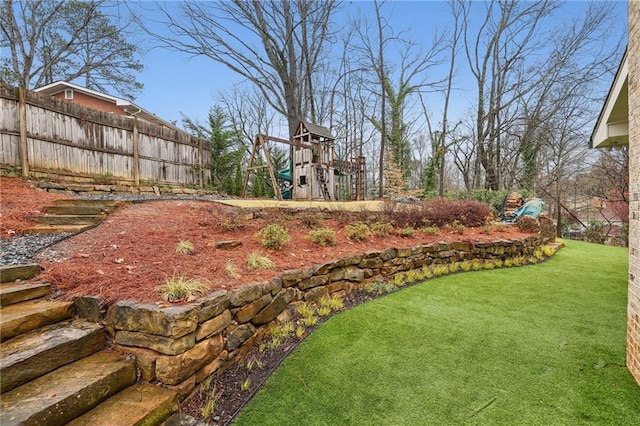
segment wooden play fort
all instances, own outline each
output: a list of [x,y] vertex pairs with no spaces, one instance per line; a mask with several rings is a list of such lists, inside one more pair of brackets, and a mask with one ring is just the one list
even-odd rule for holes
[[[361,156],[347,160],[338,158],[335,151],[335,139],[326,127],[301,121],[292,141],[276,137],[260,134],[255,137],[249,162],[245,175],[241,195],[245,197],[251,173],[262,168],[268,169],[271,182],[278,199],[309,200],[364,200],[366,192],[366,158]],[[289,167],[276,172],[271,161],[267,142],[283,143],[291,147],[290,152]],[[257,156],[262,156],[262,164],[258,164]]]

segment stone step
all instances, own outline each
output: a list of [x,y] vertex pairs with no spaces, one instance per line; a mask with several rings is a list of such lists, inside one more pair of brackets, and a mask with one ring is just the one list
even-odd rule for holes
[[0,306],[4,306],[38,298],[48,295],[50,293],[51,287],[49,283],[35,282],[27,282],[21,282],[3,283],[0,287]]
[[64,424],[82,415],[121,390],[132,385],[136,379],[136,373],[133,361],[127,360],[112,352],[102,351],[62,367],[3,394],[0,403],[0,425],[59,425]]
[[35,300],[33,301],[27,301],[3,307],[0,311],[0,341],[4,342],[16,336],[72,317],[74,313],[74,302]]
[[97,215],[51,215],[31,216],[30,219],[40,224],[59,225],[90,225],[101,221],[107,216],[103,214]]
[[93,225],[37,225],[27,231],[31,234],[40,234],[63,233],[76,233],[86,229]]
[[111,211],[114,207],[102,206],[94,206],[76,205],[66,206],[51,206],[45,207],[44,212],[49,214],[62,215],[99,215],[107,213]]
[[30,279],[34,277],[41,272],[42,268],[36,264],[25,264],[21,265],[6,265],[0,267],[0,283],[12,282],[18,280],[25,280]]
[[121,426],[136,425],[159,425],[177,410],[176,392],[159,386],[135,384],[105,401],[92,410],[68,424],[68,426],[106,426],[117,425]]
[[0,393],[4,393],[16,387],[41,376],[60,367],[90,355],[103,349],[105,344],[105,335],[102,327],[98,324],[82,320],[68,320],[34,330],[16,337],[0,345],[0,375],[2,379],[0,385]]
[[114,207],[122,203],[121,201],[111,200],[100,200],[78,199],[63,199],[59,200],[55,200],[54,203],[57,206],[87,206],[110,207]]

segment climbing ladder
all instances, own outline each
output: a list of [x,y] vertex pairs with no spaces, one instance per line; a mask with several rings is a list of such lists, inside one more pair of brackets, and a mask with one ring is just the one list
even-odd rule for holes
[[331,199],[327,184],[325,173],[325,170],[321,167],[317,165],[315,167],[316,174],[323,196],[325,200],[329,200]]

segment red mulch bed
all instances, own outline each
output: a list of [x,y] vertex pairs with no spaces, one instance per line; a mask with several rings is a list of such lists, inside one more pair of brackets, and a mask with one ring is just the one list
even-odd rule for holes
[[42,214],[44,207],[52,205],[56,199],[60,199],[69,198],[66,194],[52,193],[41,190],[35,190],[30,182],[17,178],[0,176],[0,238],[7,238],[17,234],[22,234],[37,224],[33,221],[28,216]]
[[[41,278],[54,283],[67,299],[79,295],[101,296],[108,303],[116,300],[131,299],[141,302],[163,302],[156,288],[165,282],[166,278],[177,274],[207,280],[211,290],[235,288],[248,282],[267,281],[284,270],[305,267],[354,254],[391,247],[401,247],[443,241],[470,241],[479,242],[520,237],[524,235],[513,227],[498,227],[489,235],[484,228],[468,228],[463,235],[442,230],[438,236],[428,236],[422,233],[412,239],[393,235],[386,237],[373,237],[361,242],[349,241],[344,234],[344,227],[359,213],[331,212],[318,213],[325,217],[320,224],[336,231],[337,246],[322,247],[311,242],[306,236],[310,230],[304,223],[310,214],[276,209],[264,209],[254,212],[254,218],[246,221],[242,229],[228,231],[222,230],[219,223],[243,214],[239,209],[212,202],[164,200],[132,204],[121,207],[97,227],[61,242],[40,255],[38,260],[45,270]],[[272,222],[282,223],[288,230],[292,240],[281,250],[264,249],[254,235],[257,231]],[[255,250],[270,258],[277,266],[271,271],[249,270],[246,265],[247,256]],[[176,254],[175,248],[180,240],[188,240],[195,246],[195,255]],[[243,245],[231,251],[215,248],[215,242],[238,239]],[[241,276],[235,280],[225,273],[226,262],[232,262]]]

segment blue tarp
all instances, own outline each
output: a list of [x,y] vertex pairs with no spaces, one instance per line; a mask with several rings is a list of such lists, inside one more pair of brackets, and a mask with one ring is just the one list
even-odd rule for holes
[[510,216],[505,218],[504,222],[510,222],[514,223],[518,221],[519,218],[525,215],[537,218],[543,210],[545,204],[540,198],[534,198],[527,201]]

